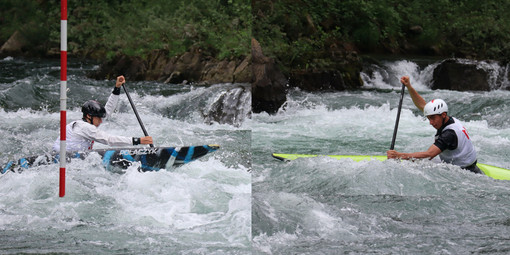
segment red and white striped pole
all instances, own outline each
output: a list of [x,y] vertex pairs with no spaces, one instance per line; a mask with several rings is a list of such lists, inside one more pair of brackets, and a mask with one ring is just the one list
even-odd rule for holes
[[59,197],[64,197],[65,193],[65,179],[66,157],[66,112],[67,90],[67,0],[61,0],[61,71],[60,94],[60,157],[59,192]]

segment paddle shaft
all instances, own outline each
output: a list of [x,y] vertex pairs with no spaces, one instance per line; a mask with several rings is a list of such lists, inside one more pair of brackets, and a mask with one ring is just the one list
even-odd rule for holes
[[[140,125],[145,136],[149,136],[148,133],[145,128],[140,117],[132,100],[129,93],[128,92],[124,84],[122,84],[123,89],[126,94],[129,101],[133,110]],[[150,147],[154,147],[154,145],[152,144],[150,144]]]
[[395,125],[393,134],[392,141],[390,146],[390,150],[394,150],[394,149],[396,138],[399,122],[400,116],[403,100],[404,95],[405,91],[405,86],[406,85],[402,84],[402,87],[400,99],[398,109]]

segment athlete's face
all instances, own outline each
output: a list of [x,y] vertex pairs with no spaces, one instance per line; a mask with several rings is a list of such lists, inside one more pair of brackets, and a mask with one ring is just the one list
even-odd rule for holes
[[93,118],[92,116],[92,123],[94,126],[99,127],[99,126],[102,122],[102,118],[94,116]]
[[443,114],[430,115],[426,117],[428,118],[430,125],[432,125],[436,130],[440,129],[443,124],[444,117],[445,119],[447,115],[447,113],[441,113]]

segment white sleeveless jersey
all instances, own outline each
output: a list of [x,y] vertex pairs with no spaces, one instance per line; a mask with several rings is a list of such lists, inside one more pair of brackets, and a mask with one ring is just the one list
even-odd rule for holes
[[[91,150],[95,141],[104,144],[112,146],[121,146],[132,145],[132,137],[116,136],[112,135],[100,130],[95,126],[82,120],[74,121],[66,125],[66,151],[84,151]],[[115,109],[120,95],[111,94],[109,97],[105,107],[107,118],[111,115]],[[54,142],[53,149],[55,151],[60,151],[60,137]]]
[[453,130],[456,134],[458,142],[457,148],[453,150],[445,150],[439,154],[441,160],[447,163],[449,163],[463,167],[471,166],[477,159],[477,154],[475,149],[472,143],[466,130],[462,125],[458,119],[452,117],[455,122],[443,128],[443,132],[446,130]]

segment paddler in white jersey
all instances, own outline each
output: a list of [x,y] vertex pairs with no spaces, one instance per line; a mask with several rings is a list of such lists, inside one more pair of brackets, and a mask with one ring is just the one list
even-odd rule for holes
[[408,76],[403,76],[400,81],[406,86],[416,107],[421,110],[428,119],[430,124],[437,130],[435,137],[435,142],[429,147],[427,151],[408,153],[404,153],[393,150],[387,151],[387,157],[391,158],[410,159],[427,158],[431,159],[438,155],[443,162],[449,163],[460,166],[462,168],[477,173],[482,173],[480,169],[476,166],[477,160],[477,156],[476,151],[472,143],[466,130],[463,126],[460,121],[447,115],[448,109],[447,105],[442,99],[435,99],[427,103],[410,84],[410,80]]
[[[99,126],[105,117],[110,116],[115,110],[120,94],[120,88],[125,82],[124,76],[117,77],[115,88],[109,97],[105,107],[95,100],[90,100],[84,103],[82,107],[83,116],[82,120],[74,121],[66,125],[66,150],[69,152],[91,150],[95,142],[97,142],[112,146],[125,146],[143,144],[152,144],[153,140],[151,136],[141,137],[142,138],[111,135],[103,131],[99,130]],[[53,146],[54,151],[60,151],[60,138],[57,138]]]

